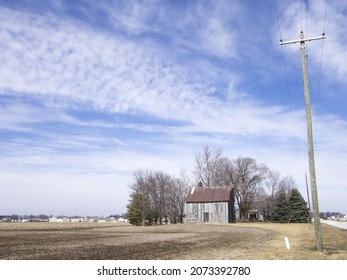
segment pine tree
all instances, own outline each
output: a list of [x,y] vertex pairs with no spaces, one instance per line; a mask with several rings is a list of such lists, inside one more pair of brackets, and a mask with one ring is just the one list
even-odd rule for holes
[[290,211],[289,222],[296,223],[305,223],[309,222],[309,210],[306,202],[302,196],[298,189],[295,188],[291,190],[291,191],[289,199],[289,205]]
[[146,220],[148,217],[150,210],[148,201],[144,195],[135,193],[131,195],[131,199],[130,203],[127,207],[128,211],[127,210],[126,216],[130,223],[137,226],[141,225],[145,225]]
[[284,223],[289,221],[289,212],[290,214],[289,204],[286,196],[284,192],[281,192],[276,199],[275,204],[274,210],[272,215],[271,219],[273,222],[277,222]]

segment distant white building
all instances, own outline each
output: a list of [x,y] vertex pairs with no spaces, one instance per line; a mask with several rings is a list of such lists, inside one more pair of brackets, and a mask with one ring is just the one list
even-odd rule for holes
[[58,222],[58,219],[55,217],[51,217],[50,219],[49,217],[49,222]]

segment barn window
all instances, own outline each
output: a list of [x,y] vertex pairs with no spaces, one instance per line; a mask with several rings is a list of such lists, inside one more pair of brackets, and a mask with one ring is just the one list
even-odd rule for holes
[[222,205],[220,203],[216,203],[215,206],[215,213],[221,213],[223,210]]
[[197,214],[198,212],[198,205],[197,204],[193,204],[192,206],[192,210],[193,214]]

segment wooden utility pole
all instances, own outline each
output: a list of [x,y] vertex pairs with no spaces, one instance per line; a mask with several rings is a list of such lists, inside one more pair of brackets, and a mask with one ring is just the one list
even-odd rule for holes
[[309,219],[308,217],[309,221],[308,220],[309,224],[311,220],[311,206],[309,194],[309,190],[307,178],[307,174],[305,172],[305,180],[306,184],[307,196],[308,201],[309,215]]
[[327,38],[324,33],[321,37],[306,38],[305,40],[303,31],[301,31],[299,40],[285,41],[287,42],[280,41],[280,45],[290,44],[295,43],[300,43],[301,51],[301,56],[302,68],[304,87],[304,91],[306,110],[307,133],[308,143],[308,153],[309,161],[310,177],[312,197],[312,203],[315,229],[317,249],[318,253],[323,251],[323,244],[321,228],[319,212],[318,200],[318,196],[316,182],[314,155],[313,140],[312,125],[311,112],[308,79],[306,63],[306,56],[305,43],[308,41],[319,40]]

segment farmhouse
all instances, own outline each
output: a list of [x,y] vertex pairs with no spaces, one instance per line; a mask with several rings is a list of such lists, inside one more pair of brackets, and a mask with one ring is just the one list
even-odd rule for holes
[[224,223],[235,223],[234,195],[233,187],[193,187],[186,196],[185,207],[184,211],[185,215],[184,221],[187,223],[194,222],[201,222]]

